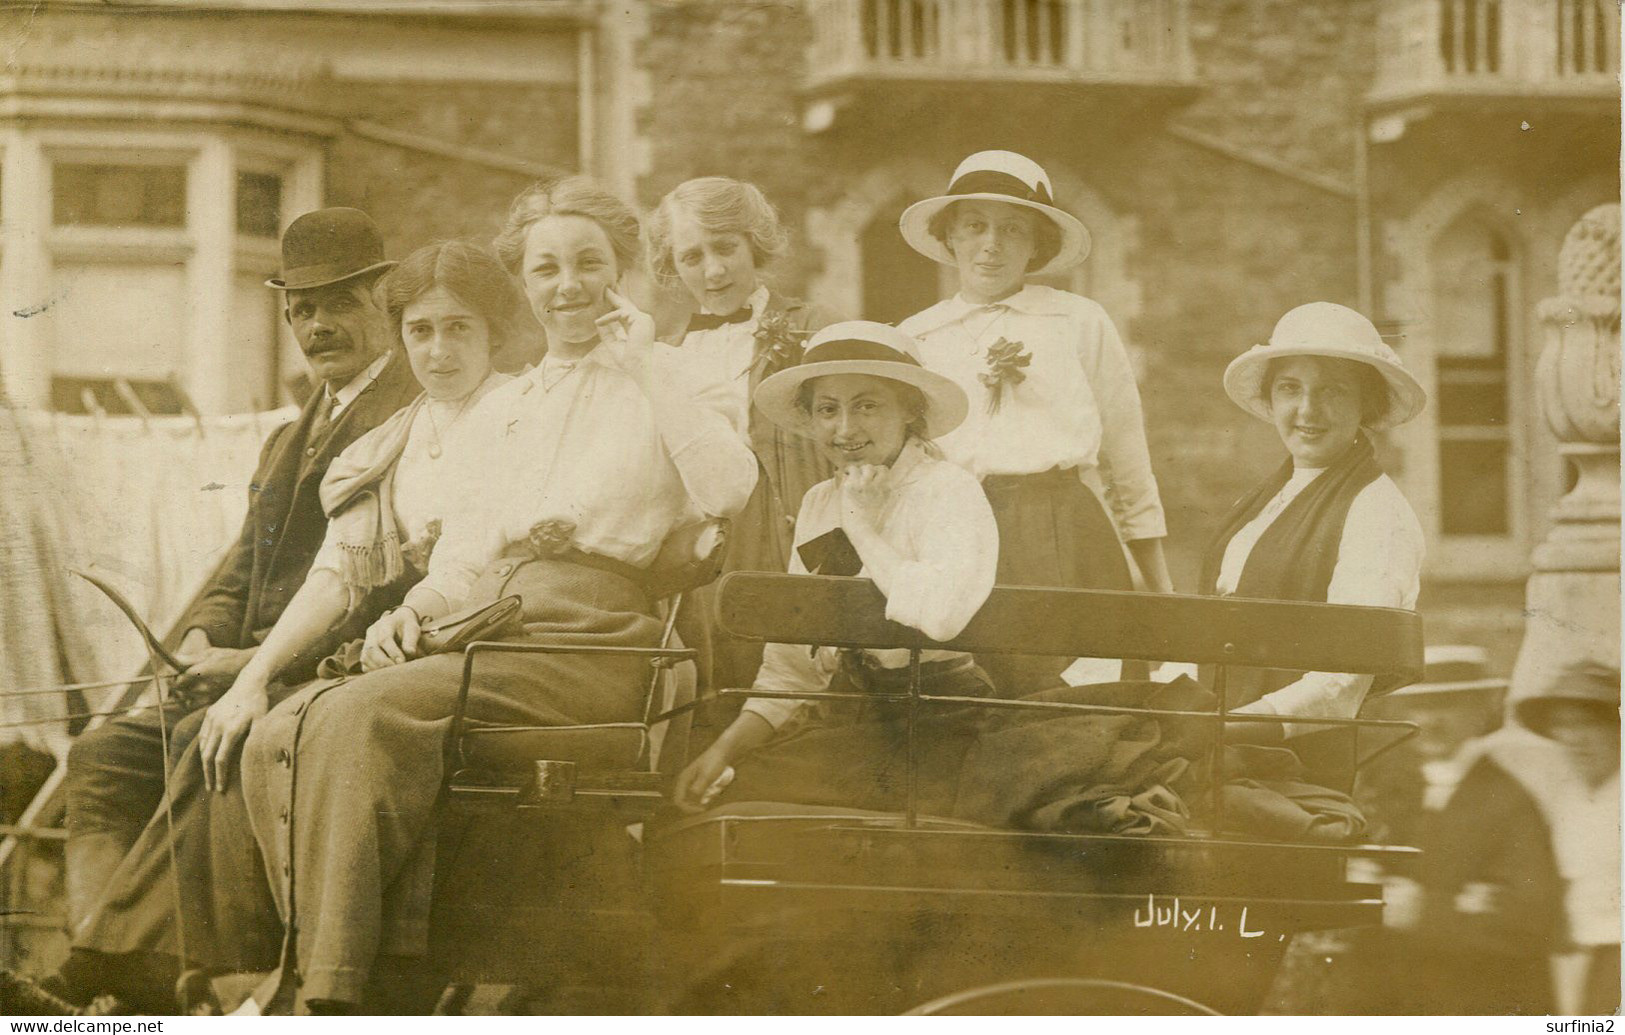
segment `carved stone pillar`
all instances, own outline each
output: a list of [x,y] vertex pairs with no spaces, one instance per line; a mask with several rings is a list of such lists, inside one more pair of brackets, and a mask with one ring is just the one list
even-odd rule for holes
[[1537,310],[1547,342],[1536,371],[1537,394],[1548,423],[1560,442],[1559,451],[1579,473],[1575,486],[1554,506],[1554,528],[1533,553],[1534,572],[1528,582],[1525,637],[1513,675],[1511,697],[1516,699],[1542,692],[1565,667],[1588,659],[1617,667],[1620,663],[1620,539],[1621,209],[1617,203],[1594,208],[1570,229],[1559,255],[1559,294],[1542,302]]

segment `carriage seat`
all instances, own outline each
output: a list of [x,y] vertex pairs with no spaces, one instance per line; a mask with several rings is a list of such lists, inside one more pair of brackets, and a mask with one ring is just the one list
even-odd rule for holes
[[651,600],[659,600],[664,613],[659,648],[665,656],[651,658],[651,672],[644,715],[637,721],[556,726],[512,726],[459,723],[456,751],[460,763],[450,788],[455,798],[462,784],[471,784],[487,793],[495,785],[522,783],[538,761],[572,763],[578,777],[613,777],[618,786],[646,786],[651,792],[659,785],[663,758],[680,758],[686,746],[687,715],[668,723],[654,723],[654,717],[694,698],[695,670],[676,634],[674,625],[684,593],[713,581],[720,572],[726,550],[727,521],[709,520],[678,528],[666,539],[649,569],[645,585]]

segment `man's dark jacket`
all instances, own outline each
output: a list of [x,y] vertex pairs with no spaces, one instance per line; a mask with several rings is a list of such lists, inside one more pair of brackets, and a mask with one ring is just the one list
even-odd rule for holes
[[[249,492],[249,505],[239,537],[175,629],[176,639],[193,627],[204,629],[214,647],[246,648],[262,642],[304,580],[326,533],[326,520],[317,493],[331,460],[359,437],[374,428],[421,392],[403,351],[397,347],[376,379],[363,389],[315,441],[310,436],[320,408],[327,404],[326,392],[316,390],[295,421],[274,431],[266,440]],[[285,674],[286,678],[305,678],[327,650],[321,650]],[[329,637],[334,645],[354,630],[343,629]]]

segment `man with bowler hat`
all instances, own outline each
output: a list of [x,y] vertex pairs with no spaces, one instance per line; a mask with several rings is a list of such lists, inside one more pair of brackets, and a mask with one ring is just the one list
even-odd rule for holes
[[[249,505],[238,539],[169,636],[170,645],[188,666],[164,711],[171,759],[178,757],[199,730],[208,704],[230,685],[302,583],[324,536],[327,522],[317,492],[332,458],[421,392],[371,288],[392,263],[385,260],[380,230],[364,212],[349,208],[327,208],[301,215],[281,238],[282,272],[266,284],[284,295],[284,314],[318,384],[296,420],[275,430],[266,441],[249,489]],[[158,711],[150,709],[118,718],[82,735],[70,750],[65,787],[68,838],[66,852],[68,907],[72,933],[77,934],[116,869],[162,801],[165,762]],[[316,654],[283,677],[298,682],[313,675]],[[360,630],[336,629],[333,644]]]

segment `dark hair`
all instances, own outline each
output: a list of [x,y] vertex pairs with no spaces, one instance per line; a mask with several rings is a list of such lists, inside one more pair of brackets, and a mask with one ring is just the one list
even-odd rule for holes
[[711,176],[687,180],[666,194],[648,218],[650,266],[657,278],[668,285],[678,281],[671,237],[672,211],[679,208],[690,214],[703,230],[712,233],[735,233],[743,236],[750,246],[755,265],[761,270],[785,251],[788,236],[774,207],[755,184],[726,177]]
[[[928,403],[924,394],[918,387],[901,381],[879,375],[867,375],[885,383],[893,390],[906,415],[905,437],[911,436],[927,442],[927,418]],[[798,386],[794,404],[804,414],[811,416],[813,401],[814,384],[820,377],[811,377]]]
[[385,275],[375,289],[375,296],[391,324],[397,340],[401,340],[401,320],[406,307],[435,287],[441,287],[474,310],[486,322],[493,357],[501,350],[517,343],[519,336],[517,320],[523,305],[523,299],[511,276],[489,251],[477,245],[461,241],[447,241],[419,248]]
[[550,215],[574,215],[593,220],[602,228],[611,245],[621,274],[635,268],[641,254],[641,226],[634,210],[588,176],[570,176],[559,180],[534,184],[516,196],[503,227],[493,242],[495,253],[506,268],[517,276],[520,272],[528,231],[533,224]]
[[[1062,240],[1060,228],[1053,221],[1040,212],[1016,204],[1015,207],[1031,213],[1034,218],[1035,248],[1027,266],[1029,272],[1047,265],[1060,251]],[[945,249],[952,253],[952,248],[948,240],[955,218],[953,214],[962,202],[953,202],[935,213],[928,222],[928,232],[942,243]]]
[[[1391,393],[1386,379],[1376,367],[1358,360],[1327,356],[1311,356],[1306,358],[1344,359],[1345,362],[1354,364],[1360,397],[1361,425],[1369,427],[1385,418],[1391,406]],[[1259,393],[1260,399],[1267,411],[1270,404],[1270,396],[1276,375],[1277,366],[1286,359],[1295,357],[1277,357],[1270,360],[1261,379]]]

